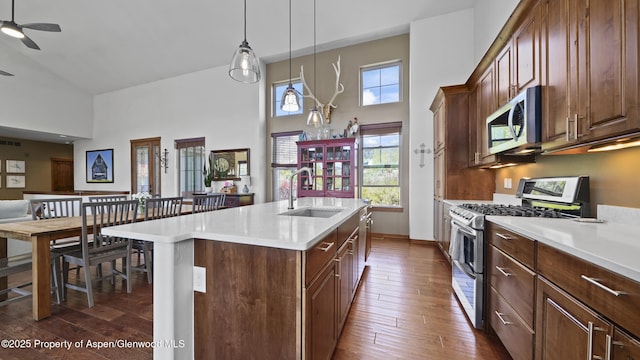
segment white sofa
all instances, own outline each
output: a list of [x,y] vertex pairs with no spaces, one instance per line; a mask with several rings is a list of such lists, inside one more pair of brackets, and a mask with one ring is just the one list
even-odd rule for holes
[[[0,200],[0,223],[8,223],[33,220],[29,211],[29,200]],[[7,248],[8,256],[31,252],[31,244],[28,242],[17,240],[8,239]]]

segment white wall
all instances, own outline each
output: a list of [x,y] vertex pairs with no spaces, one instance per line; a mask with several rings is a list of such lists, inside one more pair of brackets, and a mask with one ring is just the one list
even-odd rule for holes
[[[74,148],[76,190],[130,190],[131,185],[130,158],[130,140],[153,137],[161,137],[161,148],[169,149],[169,167],[166,174],[162,173],[161,188],[162,196],[174,196],[178,195],[176,165],[177,154],[173,140],[205,136],[206,151],[250,147],[251,190],[256,193],[255,202],[263,202],[265,194],[264,176],[266,172],[265,135],[264,97],[261,93],[264,84],[241,84],[228,77],[228,68],[224,66],[201,71],[96,96],[94,100],[94,131],[92,140],[76,141]],[[86,150],[114,148],[114,184],[87,184],[85,177],[85,154]]]
[[519,2],[519,0],[482,0],[474,2],[474,64],[478,64],[481,59],[491,45]]
[[[411,24],[410,42],[411,66],[410,94],[411,98],[410,115],[410,212],[410,239],[433,240],[433,140],[433,115],[429,108],[439,87],[465,83],[474,68],[473,53],[473,30],[474,18],[472,9],[461,11],[415,22]],[[430,153],[425,153],[425,167],[419,167],[420,155],[414,153],[414,149],[419,149],[423,142]]]
[[38,64],[18,52],[7,49],[6,45],[0,44],[0,69],[15,75],[11,77],[0,76],[0,126],[81,137],[90,137],[92,130],[92,96],[85,93],[59,77],[44,69]]

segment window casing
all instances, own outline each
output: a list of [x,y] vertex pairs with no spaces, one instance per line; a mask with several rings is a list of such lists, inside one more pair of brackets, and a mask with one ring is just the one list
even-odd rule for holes
[[289,199],[289,178],[297,169],[297,142],[302,131],[275,133],[271,134],[272,140],[272,197],[273,201]]
[[360,184],[359,189],[361,198],[370,200],[372,205],[382,207],[401,207],[401,200],[401,143],[401,122],[367,125],[360,125],[360,142],[361,146],[360,157],[361,168],[360,173]]
[[380,64],[361,67],[360,72],[360,102],[362,106],[376,105],[380,104],[400,102],[402,97],[401,88],[402,90],[402,64],[400,60],[388,63]]
[[299,79],[293,80],[291,82],[294,88],[299,94],[300,108],[298,111],[292,112],[283,111],[281,108],[281,102],[282,96],[289,84],[288,80],[284,83],[277,83],[273,84],[272,94],[273,94],[272,104],[273,110],[272,112],[274,117],[280,117],[285,116],[302,114],[304,109],[303,92],[303,88],[302,81]]
[[186,198],[190,198],[194,192],[200,192],[204,190],[204,179],[203,175],[204,163],[206,157],[205,152],[205,137],[200,138],[175,140],[178,153],[178,194]]

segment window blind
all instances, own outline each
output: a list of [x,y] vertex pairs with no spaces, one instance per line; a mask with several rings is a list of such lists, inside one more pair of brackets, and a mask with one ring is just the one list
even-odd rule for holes
[[275,168],[280,167],[297,167],[297,143],[299,134],[303,131],[295,131],[291,132],[274,133],[271,135],[273,144],[272,149],[273,150],[271,167]]

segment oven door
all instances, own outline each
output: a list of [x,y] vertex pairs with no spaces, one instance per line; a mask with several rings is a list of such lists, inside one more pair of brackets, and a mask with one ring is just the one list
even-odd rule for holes
[[484,268],[483,259],[483,232],[476,230],[452,220],[451,223],[451,233],[449,253],[451,257],[452,261],[456,261],[461,269],[470,274],[483,273]]
[[452,271],[452,287],[462,306],[467,316],[474,327],[481,330],[483,326],[483,318],[482,314],[483,304],[483,274],[479,273],[474,274],[466,272],[464,268],[460,266],[459,262],[453,260]]

